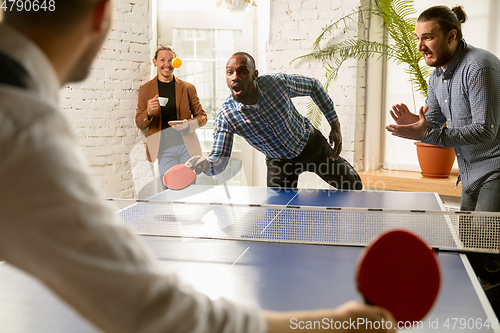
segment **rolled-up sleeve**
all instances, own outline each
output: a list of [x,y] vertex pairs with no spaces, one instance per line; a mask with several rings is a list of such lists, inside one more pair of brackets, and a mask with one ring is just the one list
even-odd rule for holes
[[207,158],[210,167],[204,173],[210,176],[216,175],[224,171],[230,158],[233,144],[234,134],[230,129],[229,124],[225,118],[223,110],[218,111],[214,124],[214,141],[211,152]]

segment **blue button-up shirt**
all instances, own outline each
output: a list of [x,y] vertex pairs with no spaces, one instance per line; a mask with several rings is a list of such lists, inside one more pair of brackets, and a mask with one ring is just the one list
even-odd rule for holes
[[291,98],[302,96],[310,96],[331,124],[337,120],[333,102],[326,91],[317,79],[295,74],[276,73],[269,75],[260,76],[256,81],[259,92],[258,102],[255,106],[245,105],[235,101],[231,94],[216,114],[214,132],[214,142],[212,150],[207,159],[211,168],[205,174],[214,175],[223,171],[227,165],[231,152],[234,134],[241,136],[253,147],[267,156],[273,158],[290,159],[298,156],[306,145],[312,125],[309,120],[298,112],[292,103]]
[[444,71],[439,67],[434,70],[429,80],[428,96],[425,104],[430,107],[425,116],[429,125],[422,141],[426,143],[448,147],[454,147],[457,157],[461,179],[465,193],[470,194],[479,188],[483,183],[500,177],[500,60],[490,52],[473,47],[462,40],[459,47],[450,64]]

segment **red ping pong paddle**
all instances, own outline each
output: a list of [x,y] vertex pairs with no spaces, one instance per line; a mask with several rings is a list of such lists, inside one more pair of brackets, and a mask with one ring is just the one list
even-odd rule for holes
[[184,164],[179,164],[172,167],[167,171],[165,173],[163,177],[163,181],[166,187],[173,190],[180,190],[185,188],[194,182],[196,178],[196,174],[193,170],[203,162],[205,161],[205,157],[201,157],[191,168]]
[[417,236],[404,230],[394,230],[382,234],[372,241],[363,254],[358,265],[357,278],[358,289],[367,303],[385,308],[392,313],[397,322],[414,322],[422,320],[429,311],[437,298],[440,286],[440,271],[436,256],[430,248]]

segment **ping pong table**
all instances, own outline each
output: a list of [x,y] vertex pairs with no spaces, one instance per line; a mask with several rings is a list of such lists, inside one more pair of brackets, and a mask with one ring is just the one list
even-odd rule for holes
[[[257,303],[265,309],[281,311],[332,308],[353,299],[361,302],[361,297],[356,290],[355,279],[356,263],[364,247],[345,245],[325,245],[313,242],[302,242],[301,236],[295,234],[304,220],[283,222],[275,217],[283,212],[266,207],[282,206],[293,211],[305,207],[329,207],[335,210],[346,208],[360,208],[373,211],[384,210],[410,210],[418,212],[443,209],[439,195],[428,193],[316,190],[305,189],[283,190],[266,188],[193,185],[182,191],[165,191],[145,201],[139,201],[118,212],[126,224],[140,234],[156,255],[164,272],[176,274],[184,281],[212,298],[224,297]],[[499,332],[497,319],[465,255],[455,251],[437,251],[442,277],[441,289],[436,303],[427,317],[411,331],[424,332],[458,331],[463,332]],[[97,332],[94,327],[61,302],[35,280],[6,263],[0,266],[0,333],[33,332]],[[266,230],[278,223],[278,229],[288,230],[284,224],[293,223],[299,227],[292,232],[286,232],[287,241],[260,241],[255,234],[254,227],[245,226],[244,233],[230,228],[239,221],[229,223],[217,218],[219,210],[241,205],[251,221],[253,209],[266,208]],[[154,213],[140,218],[138,209],[143,209],[145,205],[166,205],[176,202],[190,215],[191,209],[184,205],[205,203],[202,219],[195,213],[191,220],[180,223],[175,215]],[[192,227],[202,230],[208,226],[223,231],[223,237],[217,234],[206,237],[191,237],[189,233]],[[184,237],[163,235],[161,225],[174,225]],[[354,224],[352,230],[335,230],[335,234],[359,232]],[[312,237],[330,232],[320,228]],[[245,233],[253,234],[250,240],[245,239]],[[308,218],[313,221],[316,217],[314,212]]]

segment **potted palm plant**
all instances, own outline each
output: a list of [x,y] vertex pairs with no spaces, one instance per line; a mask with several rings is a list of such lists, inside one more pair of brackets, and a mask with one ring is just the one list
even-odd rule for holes
[[[422,62],[423,58],[417,47],[417,41],[414,35],[416,20],[416,11],[412,0],[376,0],[372,2],[359,6],[358,9],[334,22],[322,31],[313,44],[312,51],[293,60],[308,59],[323,61],[326,71],[326,89],[328,89],[330,82],[337,78],[339,69],[346,60],[353,59],[361,60],[370,57],[384,58],[397,64],[406,64],[405,72],[409,75],[409,80],[412,85],[412,93],[419,93],[425,98],[427,94],[427,80],[433,70]],[[422,174],[427,177],[448,177],[453,165],[454,157],[453,148],[446,148],[424,144],[417,142],[417,153]],[[355,38],[343,39],[339,42],[333,42],[340,35],[355,29],[363,29],[365,22],[374,17],[380,17],[387,35],[381,42],[368,40],[364,38]],[[321,119],[321,113],[314,103],[309,102],[307,115],[315,127],[319,127]],[[429,148],[433,153],[431,158],[420,158]],[[427,161],[431,162],[431,167],[440,166],[436,171],[428,168]],[[446,161],[439,161],[442,157]],[[441,167],[447,167],[443,171]]]

